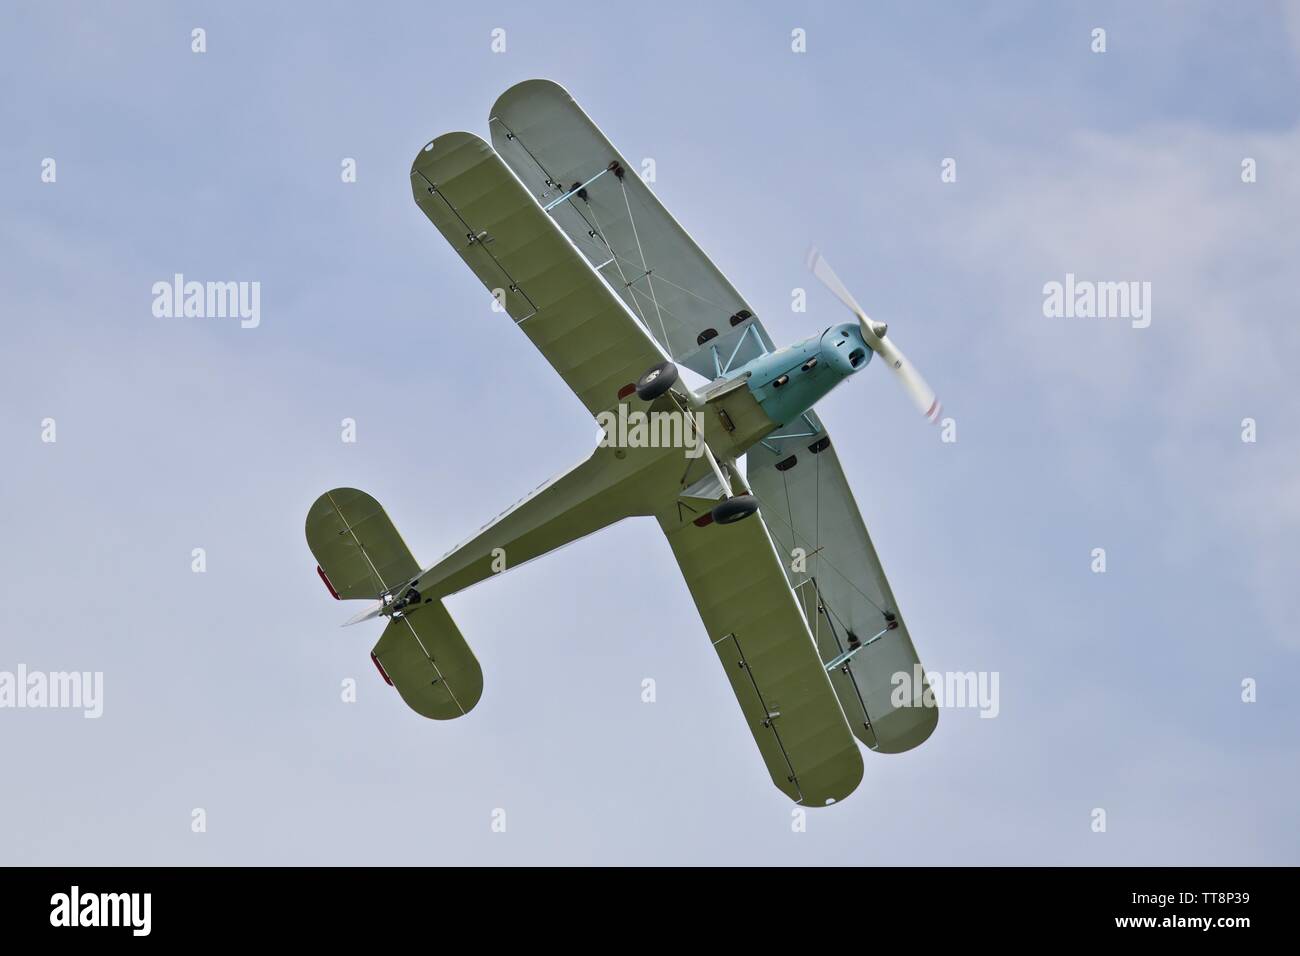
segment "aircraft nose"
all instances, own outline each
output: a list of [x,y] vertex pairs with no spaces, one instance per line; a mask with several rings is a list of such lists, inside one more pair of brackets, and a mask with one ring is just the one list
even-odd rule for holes
[[822,359],[842,376],[847,376],[863,367],[870,358],[870,351],[865,345],[856,329],[847,325],[832,328],[823,336],[821,347]]

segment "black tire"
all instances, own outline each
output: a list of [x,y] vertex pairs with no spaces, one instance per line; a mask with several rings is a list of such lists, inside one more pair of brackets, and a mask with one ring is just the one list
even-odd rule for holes
[[733,497],[722,501],[712,509],[712,515],[715,522],[719,524],[728,524],[737,522],[757,512],[759,506],[757,500],[754,496],[745,494]]
[[678,368],[671,362],[663,362],[649,369],[636,383],[636,393],[641,400],[652,401],[667,392],[678,380]]

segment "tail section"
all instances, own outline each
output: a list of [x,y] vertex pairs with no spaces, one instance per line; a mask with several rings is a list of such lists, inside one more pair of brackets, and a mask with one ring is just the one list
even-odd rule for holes
[[[387,682],[394,685],[410,708],[430,719],[451,719],[469,712],[480,698],[483,686],[481,667],[441,602],[418,592],[419,565],[381,506],[373,497],[356,489],[338,488],[325,493],[310,508],[306,523],[307,543],[317,561],[320,576],[335,599],[367,599],[379,602],[376,612],[390,620],[371,656]],[[353,621],[370,616],[367,611]]]
[[318,563],[319,573],[337,599],[375,599],[394,592],[419,575],[420,567],[383,509],[373,497],[356,489],[338,488],[324,493],[310,508],[306,523],[307,542]]
[[440,720],[452,719],[468,713],[480,699],[483,688],[483,678],[480,666],[442,602],[430,598],[413,610],[407,611],[389,623],[372,652],[372,657],[409,707],[424,717]]

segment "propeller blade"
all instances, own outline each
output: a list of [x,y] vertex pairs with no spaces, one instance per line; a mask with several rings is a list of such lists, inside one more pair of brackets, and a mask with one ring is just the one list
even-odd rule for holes
[[856,301],[838,276],[814,246],[810,249],[807,259],[808,267],[818,279],[858,317],[865,341],[888,365],[917,408],[932,422],[938,422],[942,407],[934,391],[896,345],[886,335],[887,326],[873,321]]
[[380,616],[385,605],[382,600],[370,608],[361,612],[340,626],[347,627]]
[[931,422],[937,423],[940,417],[942,406],[935,392],[897,346],[889,338],[883,338],[875,349],[893,372],[905,391],[922,414]]
[[870,318],[852,296],[834,271],[821,255],[819,250],[815,246],[809,249],[807,264],[811,272],[864,323],[870,323]]

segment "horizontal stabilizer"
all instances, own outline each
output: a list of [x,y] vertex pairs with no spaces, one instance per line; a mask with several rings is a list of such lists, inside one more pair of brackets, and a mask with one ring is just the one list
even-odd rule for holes
[[306,522],[307,542],[331,590],[341,599],[374,599],[407,583],[419,574],[419,566],[384,510],[373,497],[356,489],[338,488],[325,493],[311,506]]
[[440,600],[428,599],[390,622],[372,652],[383,673],[399,692],[405,703],[422,716],[439,720],[452,719],[468,713],[479,700],[483,689],[483,679],[480,665]]

